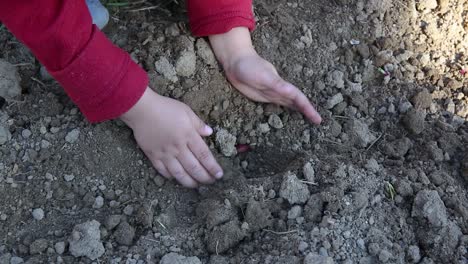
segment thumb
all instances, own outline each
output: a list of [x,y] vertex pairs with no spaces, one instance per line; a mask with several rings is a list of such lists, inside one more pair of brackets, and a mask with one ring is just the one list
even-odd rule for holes
[[213,133],[213,129],[209,126],[194,113],[192,112],[191,116],[192,120],[192,122],[194,125],[198,133],[202,136],[207,137],[205,136],[209,136]]

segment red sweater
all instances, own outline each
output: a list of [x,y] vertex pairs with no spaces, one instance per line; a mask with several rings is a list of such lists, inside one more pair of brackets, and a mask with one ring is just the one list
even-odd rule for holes
[[[30,48],[33,53],[49,72],[61,85],[91,123],[116,118],[130,109],[141,97],[148,84],[148,78],[146,73],[140,66],[133,62],[128,54],[111,43],[106,37],[96,26],[92,25],[92,20],[84,0],[0,0],[0,21],[21,41]],[[254,26],[254,20],[252,10],[252,0],[188,0],[188,7],[190,24],[194,35],[201,36],[224,33],[235,27],[243,26],[252,30]]]

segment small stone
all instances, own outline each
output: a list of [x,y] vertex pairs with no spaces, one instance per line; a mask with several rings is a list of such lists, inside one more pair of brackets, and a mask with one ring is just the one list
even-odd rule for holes
[[64,180],[67,182],[73,181],[72,180],[76,177],[72,174],[66,174],[64,176]]
[[438,3],[437,0],[425,0],[423,1],[419,1],[417,5],[418,10],[422,11],[427,10],[429,11],[437,8],[438,7]]
[[288,219],[292,219],[293,220],[301,216],[302,214],[302,207],[298,205],[296,205],[292,207],[288,212]]
[[31,255],[33,255],[38,254],[43,252],[47,249],[48,245],[48,241],[45,239],[38,239],[31,243],[30,248],[29,250]]
[[258,125],[258,129],[260,133],[265,134],[269,132],[270,130],[270,125],[269,127],[268,123],[261,123]]
[[281,119],[278,115],[274,114],[271,114],[268,120],[268,123],[274,128],[279,129],[283,128],[283,123]]
[[0,97],[7,99],[13,99],[21,94],[21,89],[20,85],[21,79],[16,67],[4,60],[0,58]]
[[93,208],[98,209],[102,208],[104,204],[104,198],[101,196],[97,196],[95,199],[95,201],[93,205]]
[[386,263],[391,259],[392,259],[393,256],[392,255],[389,251],[385,250],[381,250],[378,257],[379,259],[382,263]]
[[155,65],[156,71],[160,74],[161,74],[168,80],[172,82],[177,82],[178,80],[177,73],[174,67],[168,60],[166,57],[161,57],[157,62],[156,60]]
[[305,257],[304,262],[304,264],[334,264],[334,263],[333,259],[327,256],[319,255],[314,253],[310,253]]
[[80,134],[80,130],[77,128],[75,128],[66,135],[65,140],[67,142],[71,144],[75,143],[78,139]]
[[28,138],[32,135],[32,132],[28,129],[24,129],[21,134],[23,138],[27,139]]
[[326,81],[329,86],[335,87],[339,89],[343,89],[345,87],[344,84],[345,84],[344,79],[344,73],[338,70],[334,70],[334,71],[328,73]]
[[307,182],[315,183],[315,172],[313,167],[311,163],[309,162],[308,162],[304,165],[303,169],[303,173],[305,180],[309,181]]
[[40,208],[37,208],[32,211],[32,215],[34,219],[39,221],[43,219],[45,215],[44,210]]
[[53,78],[44,66],[41,66],[40,69],[39,75],[40,73],[41,80],[45,81],[49,81],[54,79]]
[[182,255],[180,255],[176,253],[170,253],[165,255],[164,255],[159,263],[162,264],[202,264],[202,263],[198,257],[186,257]]
[[121,221],[123,216],[121,215],[111,215],[106,219],[105,224],[105,226],[109,231],[114,229],[114,228],[118,226]]
[[354,144],[360,147],[367,147],[368,145],[376,140],[376,138],[365,123],[359,120],[355,119],[352,119],[347,122],[345,126],[354,142]]
[[219,129],[217,133],[216,134],[216,140],[219,145],[221,152],[227,157],[233,156],[237,154],[237,150],[235,146],[237,139],[234,135],[230,134],[227,130],[223,129]]
[[370,158],[367,162],[365,166],[366,169],[374,173],[378,172],[380,170],[380,166],[376,160],[372,158]]
[[426,219],[432,226],[439,227],[445,226],[448,222],[446,208],[437,191],[431,190],[423,190],[418,192],[414,200],[412,211],[412,216],[417,218]]
[[55,243],[54,248],[56,253],[60,255],[64,253],[65,251],[65,242],[62,241],[60,242]]
[[419,263],[421,260],[421,256],[420,249],[418,246],[412,245],[408,248],[407,254],[409,262],[414,263]]
[[356,45],[356,48],[358,52],[363,59],[365,59],[369,58],[370,54],[370,50],[368,45],[364,43],[359,43],[361,44]]
[[0,145],[2,145],[9,141],[11,138],[11,134],[8,128],[4,126],[0,123]]
[[196,69],[196,56],[193,50],[187,50],[183,52],[182,52],[181,56],[177,59],[175,69],[178,75],[185,77],[189,77],[193,75],[195,73]]
[[126,222],[121,222],[118,226],[114,234],[115,239],[119,244],[127,246],[131,246],[133,242],[133,240],[135,236],[135,229]]
[[287,172],[284,177],[280,190],[280,197],[284,198],[291,204],[304,204],[308,199],[310,195],[307,185],[303,183],[298,179],[296,175],[292,174],[291,172]]
[[9,264],[19,264],[24,263],[24,259],[20,257],[15,256],[11,258]]
[[337,105],[344,101],[344,99],[342,93],[337,93],[339,94],[336,94],[327,100],[325,107],[327,109],[331,109],[335,107]]
[[309,246],[307,242],[303,241],[300,241],[299,246],[298,244],[298,249],[301,253],[302,252],[306,251]]
[[100,223],[95,220],[93,220],[75,226],[73,230],[72,234],[69,240],[69,250],[72,255],[76,257],[80,257],[85,256],[92,260],[95,260],[100,257],[105,253],[105,249],[101,241],[101,234],[99,229]]
[[199,38],[196,42],[195,47],[196,45],[197,54],[203,61],[206,64],[212,67],[216,67],[217,63],[215,56],[211,48],[207,42],[202,38]]
[[131,216],[132,215],[134,211],[134,207],[132,205],[128,205],[123,209],[123,213],[128,216]]
[[426,113],[422,111],[412,108],[414,109],[409,110],[405,117],[403,118],[403,122],[408,131],[414,134],[419,134],[423,132],[425,128],[424,119],[425,121]]
[[426,89],[424,89],[424,90],[420,92],[412,98],[412,100],[414,107],[421,110],[426,109],[430,107],[432,103],[432,97],[428,90]]
[[398,109],[400,113],[405,113],[410,109],[413,107],[411,103],[407,101],[405,101],[400,103]]

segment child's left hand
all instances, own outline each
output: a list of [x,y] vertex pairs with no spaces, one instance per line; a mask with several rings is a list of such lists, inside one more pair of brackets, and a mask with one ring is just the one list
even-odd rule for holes
[[253,47],[250,38],[250,34],[247,28],[235,28],[227,33],[219,35],[210,36],[210,40],[213,50],[223,66],[226,72],[227,77],[234,87],[235,87],[242,93],[254,101],[273,103],[291,108],[301,112],[312,122],[316,124],[320,124],[322,119],[308,99],[298,88],[281,78],[273,65],[259,56]]

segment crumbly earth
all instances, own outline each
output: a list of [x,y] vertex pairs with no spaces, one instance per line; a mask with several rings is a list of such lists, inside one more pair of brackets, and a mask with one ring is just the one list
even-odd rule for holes
[[[119,121],[90,125],[55,82],[40,79],[40,63],[4,27],[0,25],[0,57],[18,68],[22,94],[13,99],[0,100],[0,263],[92,263],[91,257],[98,263],[336,263],[468,263],[468,158],[466,146],[468,142],[468,84],[466,80],[468,35],[468,2],[460,0],[403,1],[395,0],[313,0],[297,1],[255,0],[257,24],[253,37],[258,52],[273,63],[285,78],[300,87],[317,106],[324,119],[323,126],[312,126],[298,113],[271,105],[254,103],[244,98],[229,85],[205,42],[190,36],[182,3],[178,1],[130,1],[131,5],[111,8],[111,23],[106,32],[112,41],[129,52],[150,74],[152,87],[159,93],[179,99],[189,105],[207,122],[236,138],[237,154],[224,158],[222,146],[232,146],[213,137],[206,139],[226,170],[225,179],[214,185],[188,190],[164,179],[153,169],[133,140],[131,131]],[[86,247],[90,243],[100,246],[98,250]],[[78,241],[84,246],[78,248],[69,245]],[[136,10],[151,6],[156,9]]]

